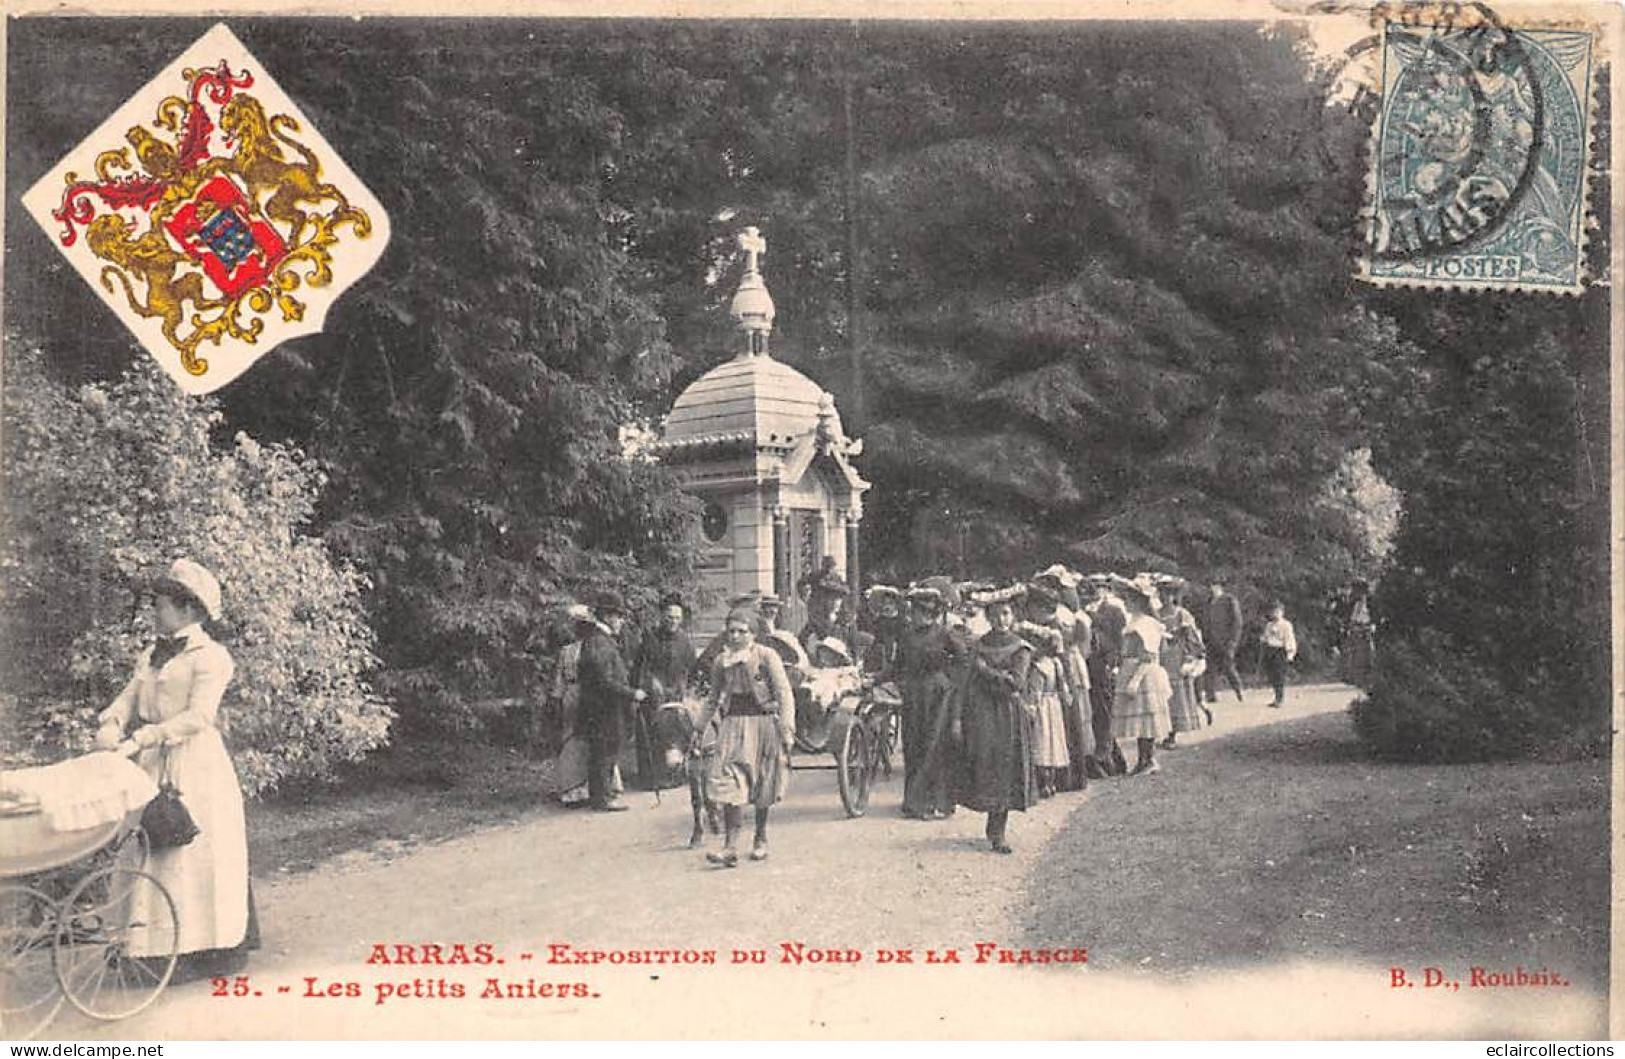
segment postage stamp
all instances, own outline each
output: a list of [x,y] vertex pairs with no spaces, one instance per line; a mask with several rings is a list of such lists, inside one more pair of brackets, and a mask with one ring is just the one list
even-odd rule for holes
[[1371,222],[1361,277],[1377,284],[1577,292],[1583,287],[1588,175],[1591,149],[1593,35],[1586,30],[1509,28],[1485,19],[1469,25],[1384,24],[1378,62],[1381,102],[1373,138],[1369,186]]

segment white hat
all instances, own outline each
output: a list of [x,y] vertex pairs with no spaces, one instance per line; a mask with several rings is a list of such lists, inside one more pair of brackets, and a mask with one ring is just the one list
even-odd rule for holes
[[1050,578],[1067,588],[1076,588],[1084,578],[1062,564],[1057,563],[1035,575],[1035,579]]
[[191,595],[204,609],[209,620],[219,620],[221,612],[221,590],[216,577],[200,564],[187,559],[176,559],[162,581],[179,587]]
[[845,642],[841,639],[834,636],[827,636],[816,641],[815,646],[822,648],[839,658],[843,659],[846,664],[851,664],[852,660],[850,652]]

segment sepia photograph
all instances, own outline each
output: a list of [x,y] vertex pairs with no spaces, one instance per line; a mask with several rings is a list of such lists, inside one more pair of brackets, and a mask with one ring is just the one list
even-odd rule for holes
[[1002,1039],[1033,1040],[1605,1040],[1621,1032],[1611,1009],[1621,395],[1611,61],[1621,50],[1621,9],[1605,3],[1297,2],[993,5],[670,5],[335,9],[19,9],[5,21],[3,346],[0,350],[0,1039],[19,1041]]

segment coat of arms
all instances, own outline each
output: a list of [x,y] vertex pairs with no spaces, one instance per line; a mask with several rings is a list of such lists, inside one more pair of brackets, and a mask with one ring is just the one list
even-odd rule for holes
[[30,189],[23,202],[68,258],[187,392],[208,393],[237,377],[262,354],[290,337],[319,331],[331,302],[372,267],[387,243],[388,221],[377,201],[225,26],[216,26]]

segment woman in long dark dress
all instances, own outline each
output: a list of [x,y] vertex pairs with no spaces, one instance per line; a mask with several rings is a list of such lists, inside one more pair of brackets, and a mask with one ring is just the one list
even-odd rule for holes
[[987,813],[987,837],[994,852],[1011,853],[1006,834],[1009,811],[1022,811],[1037,802],[1033,755],[1036,706],[1025,697],[1034,648],[1014,633],[1015,617],[1011,602],[1019,595],[1019,588],[989,593],[976,600],[984,605],[992,629],[978,640],[971,661],[961,712],[964,759],[957,801],[968,809]]
[[912,624],[899,644],[894,673],[881,675],[899,682],[903,703],[902,732],[905,772],[903,815],[914,819],[929,820],[946,819],[954,810],[949,784],[949,733],[954,706],[953,701],[966,643],[947,628],[945,619],[951,586],[941,583],[912,585],[907,595]]
[[1358,580],[1351,585],[1350,596],[1344,616],[1344,627],[1342,649],[1343,681],[1357,687],[1365,688],[1369,686],[1374,654],[1374,625],[1371,614],[1368,581]]

